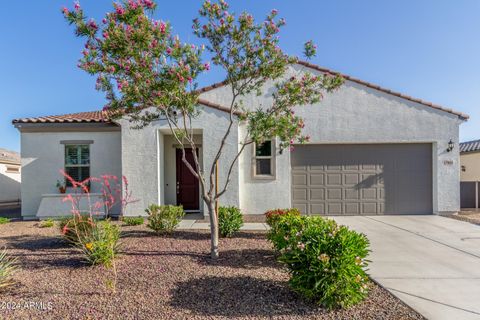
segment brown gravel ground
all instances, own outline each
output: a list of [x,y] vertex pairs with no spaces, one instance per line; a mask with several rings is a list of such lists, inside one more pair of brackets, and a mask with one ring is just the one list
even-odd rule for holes
[[[270,246],[262,232],[247,232],[238,234],[235,238],[221,240],[221,258],[213,263],[207,254],[209,247],[209,234],[204,231],[177,231],[172,236],[156,237],[143,226],[131,227],[122,227],[122,254],[117,263],[118,275],[117,293],[105,287],[105,270],[101,267],[90,267],[83,264],[79,255],[59,239],[56,228],[39,228],[37,222],[14,222],[0,226],[0,247],[6,246],[11,255],[18,257],[22,268],[15,276],[17,284],[9,290],[0,293],[0,319],[232,319],[424,319],[385,290],[373,284],[368,298],[361,304],[345,311],[329,312],[303,300],[289,290],[287,284],[288,275],[275,260]],[[17,303],[23,306],[27,302],[36,302],[38,308],[6,310],[7,304]],[[47,308],[51,302],[52,310],[38,310],[40,302]]]
[[480,210],[477,210],[473,209],[470,211],[462,211],[452,215],[448,215],[448,217],[458,220],[472,223],[473,224],[480,225]]

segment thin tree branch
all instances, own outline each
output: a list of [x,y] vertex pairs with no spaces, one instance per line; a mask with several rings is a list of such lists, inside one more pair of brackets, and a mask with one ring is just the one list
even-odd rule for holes
[[250,142],[244,143],[243,142],[242,146],[232,162],[229,168],[224,186],[222,190],[217,194],[215,196],[215,200],[216,200],[222,196],[227,190],[229,184],[231,180],[231,175],[233,171],[234,166],[237,161],[247,145],[248,145],[254,142],[252,141],[248,141]]

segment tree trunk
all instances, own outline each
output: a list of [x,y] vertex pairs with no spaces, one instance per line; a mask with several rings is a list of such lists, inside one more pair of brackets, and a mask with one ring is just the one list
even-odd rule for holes
[[212,259],[217,259],[219,256],[218,246],[219,238],[218,222],[218,218],[215,211],[215,205],[214,201],[211,201],[207,203],[208,211],[210,217],[211,239],[211,255]]

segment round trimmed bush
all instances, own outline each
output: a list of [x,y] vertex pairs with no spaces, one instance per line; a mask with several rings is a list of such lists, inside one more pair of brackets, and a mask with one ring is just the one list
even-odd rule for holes
[[185,214],[182,206],[164,205],[160,205],[152,204],[145,210],[148,214],[148,220],[147,227],[153,230],[158,234],[165,233],[169,233],[173,232],[178,225]]
[[232,206],[230,207],[219,207],[218,218],[219,230],[221,237],[229,237],[233,236],[237,232],[238,232],[243,225],[243,217],[240,209],[236,207]]
[[365,235],[358,233],[343,226],[338,225],[335,221],[317,217],[286,215],[281,217],[269,232],[268,237],[280,254],[279,259],[288,269],[291,276],[289,282],[292,289],[305,297],[314,301],[329,309],[338,308],[346,308],[358,303],[366,297],[368,289],[368,277],[365,272],[368,262],[366,258],[369,252],[369,242]]
[[140,216],[136,217],[124,217],[126,216],[122,217],[122,221],[123,221],[125,225],[130,226],[134,226],[143,225],[144,223],[144,218]]

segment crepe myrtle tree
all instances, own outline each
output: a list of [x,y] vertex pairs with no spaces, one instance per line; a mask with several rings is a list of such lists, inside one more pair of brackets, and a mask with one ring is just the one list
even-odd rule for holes
[[[286,20],[278,18],[277,10],[272,10],[263,21],[257,23],[251,14],[245,12],[237,15],[229,11],[229,5],[223,0],[216,2],[204,1],[199,11],[199,17],[193,20],[193,33],[206,43],[202,46],[181,42],[178,36],[173,35],[171,25],[167,22],[154,20],[152,16],[157,4],[151,0],[131,0],[113,4],[113,10],[99,23],[86,17],[79,3],[71,10],[63,7],[62,12],[69,23],[75,26],[76,35],[87,39],[78,67],[97,77],[96,88],[106,93],[107,103],[104,108],[112,115],[128,119],[134,128],[140,128],[161,119],[167,122],[174,137],[182,150],[184,164],[198,180],[201,187],[201,196],[208,210],[211,229],[211,254],[213,258],[218,257],[218,222],[214,207],[219,198],[227,191],[235,164],[247,145],[262,142],[273,137],[278,139],[281,150],[288,148],[293,149],[292,144],[308,142],[308,136],[302,136],[303,120],[292,111],[295,106],[315,104],[321,100],[324,92],[329,92],[342,85],[342,77],[335,75],[314,75],[304,71],[287,76],[287,67],[298,59],[285,54],[279,47],[279,32]],[[186,159],[185,148],[196,150],[192,122],[202,111],[198,102],[199,94],[197,82],[198,76],[210,69],[210,63],[205,61],[204,56],[208,56],[214,66],[223,70],[226,77],[225,82],[231,92],[231,100],[228,106],[228,124],[216,147],[213,162],[204,164],[205,170],[200,166],[197,154],[193,152],[193,166]],[[222,158],[227,140],[234,126],[239,123],[245,126],[247,133],[240,143],[237,153],[227,166],[227,172],[220,186],[215,178],[217,164]],[[270,105],[243,107],[242,98],[249,94],[262,94],[267,81],[273,81],[275,88]],[[308,60],[316,54],[316,46],[310,40],[305,44],[304,55]]]

